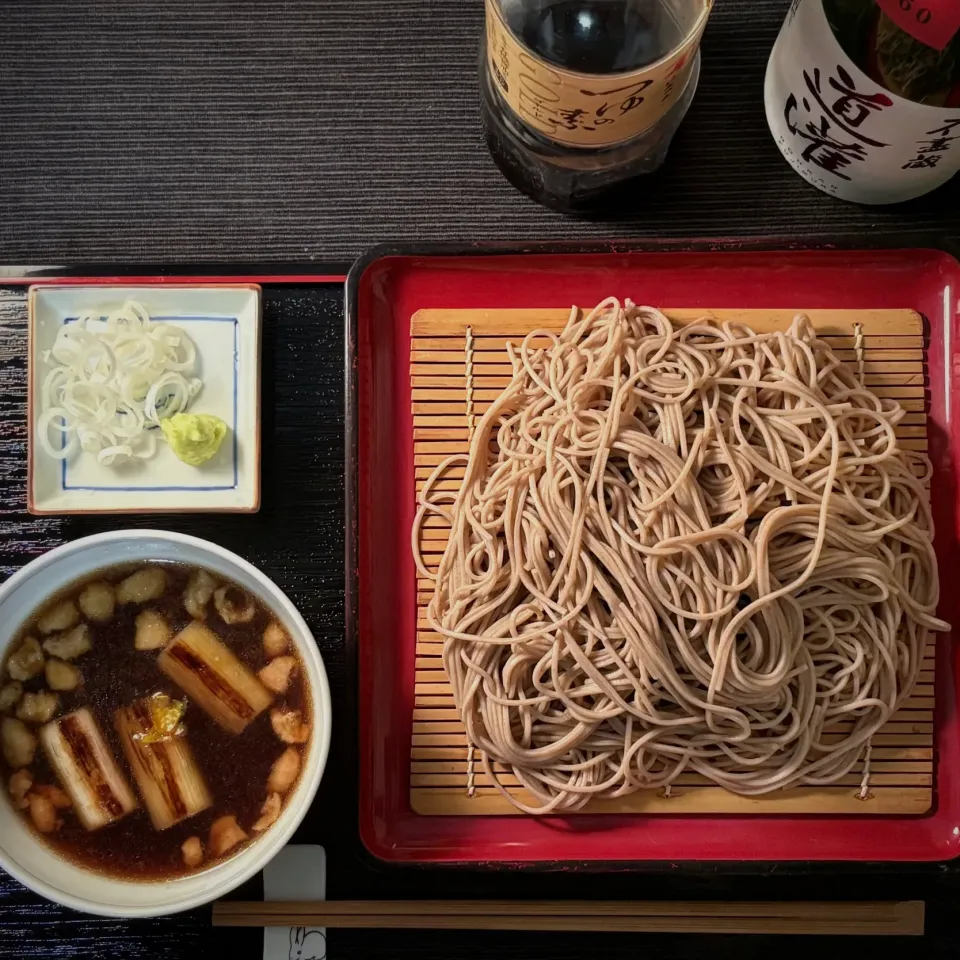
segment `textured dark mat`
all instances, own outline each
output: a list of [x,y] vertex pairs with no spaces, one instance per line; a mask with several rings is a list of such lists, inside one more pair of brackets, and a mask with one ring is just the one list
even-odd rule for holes
[[698,94],[656,185],[638,185],[634,207],[617,223],[576,222],[538,207],[507,185],[489,158],[479,132],[476,71],[482,0],[125,0],[0,0],[0,262],[307,259],[345,260],[383,239],[500,239],[833,234],[860,232],[929,244],[935,231],[960,238],[960,179],[930,197],[896,209],[859,208],[826,197],[804,183],[781,159],[763,116],[762,83],[766,59],[788,4],[787,0],[719,0],[704,40],[704,67]]

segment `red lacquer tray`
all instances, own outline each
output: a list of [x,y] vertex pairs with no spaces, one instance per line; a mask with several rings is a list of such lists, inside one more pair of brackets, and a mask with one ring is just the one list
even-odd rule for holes
[[498,862],[702,860],[943,860],[960,855],[960,739],[955,700],[960,667],[952,636],[940,636],[936,652],[935,804],[931,814],[916,817],[579,815],[563,818],[419,816],[409,808],[409,763],[414,693],[416,590],[409,532],[413,518],[413,446],[409,365],[411,315],[423,308],[569,307],[573,303],[590,306],[610,294],[657,306],[769,308],[914,308],[926,318],[929,450],[935,467],[932,492],[943,593],[940,615],[956,623],[957,599],[949,588],[957,550],[957,461],[960,454],[960,400],[952,386],[960,376],[960,262],[940,250],[769,250],[729,243],[672,245],[649,249],[515,251],[475,248],[460,252],[434,248],[376,251],[355,266],[347,286],[348,454],[348,636],[357,657],[359,710],[360,824],[364,843],[377,858],[407,862]]

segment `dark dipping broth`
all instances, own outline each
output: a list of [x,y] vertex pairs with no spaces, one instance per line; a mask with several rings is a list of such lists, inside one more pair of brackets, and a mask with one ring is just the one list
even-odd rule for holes
[[[59,692],[60,703],[53,719],[86,706],[92,713],[110,753],[139,803],[136,810],[96,830],[86,830],[72,808],[56,811],[62,825],[52,833],[34,833],[66,859],[86,867],[126,879],[156,880],[188,875],[219,861],[210,855],[208,839],[215,819],[232,814],[249,837],[218,859],[228,859],[264,834],[250,830],[260,817],[267,794],[267,782],[276,760],[291,746],[300,753],[301,766],[310,744],[282,742],[270,721],[272,708],[300,711],[304,723],[313,724],[302,666],[292,641],[285,654],[298,659],[290,685],[239,733],[232,733],[219,724],[160,669],[157,662],[161,649],[137,650],[134,645],[137,616],[145,610],[157,611],[167,622],[174,637],[193,621],[182,600],[190,578],[197,568],[169,563],[150,563],[166,572],[166,589],[161,597],[138,603],[117,604],[111,619],[99,623],[80,616],[91,630],[91,650],[70,661],[81,671],[82,681],[76,690]],[[214,801],[210,807],[163,830],[155,829],[114,725],[115,712],[157,692],[188,704],[181,721],[196,764]],[[228,600],[252,600],[256,612],[248,622],[226,623],[212,598],[207,604],[204,623],[254,675],[270,662],[264,648],[264,630],[278,619],[255,597],[218,575],[211,574],[219,586],[228,587]],[[8,662],[25,637],[47,638],[37,632],[36,620],[60,601],[77,597],[85,585],[102,580],[115,585],[145,565],[110,567],[69,587],[36,611],[9,647]],[[63,785],[41,744],[27,768],[36,784]],[[200,837],[206,858],[199,867],[186,867],[181,846],[191,837]],[[24,693],[48,689],[44,673],[23,683]],[[15,769],[0,755],[5,786]],[[0,689],[11,681],[5,660]],[[27,824],[33,828],[29,809],[21,811]],[[17,715],[15,706],[2,712],[4,718]],[[296,788],[296,780],[285,793],[284,802]],[[40,727],[27,724],[35,735]]]

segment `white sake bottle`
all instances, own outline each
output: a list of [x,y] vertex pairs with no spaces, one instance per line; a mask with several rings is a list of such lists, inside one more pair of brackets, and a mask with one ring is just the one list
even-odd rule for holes
[[838,198],[865,204],[889,204],[908,200],[936,189],[960,170],[960,0],[794,0],[772,51],[767,68],[764,94],[768,123],[781,152],[794,169],[814,186]]

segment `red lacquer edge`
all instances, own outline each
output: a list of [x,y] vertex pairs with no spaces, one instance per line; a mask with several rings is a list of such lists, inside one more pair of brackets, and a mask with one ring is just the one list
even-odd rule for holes
[[[411,491],[402,478],[412,476],[412,442],[402,442],[393,462],[383,463],[384,449],[373,447],[376,390],[383,394],[386,379],[400,417],[392,425],[410,441],[409,390],[407,367],[410,303],[389,329],[364,309],[364,295],[383,294],[387,284],[385,262],[370,258],[356,269],[356,340],[349,343],[348,368],[355,393],[355,456],[356,505],[351,515],[355,527],[359,522],[354,603],[359,625],[357,647],[360,717],[361,836],[369,850],[382,859],[405,862],[699,860],[946,860],[960,853],[960,758],[954,692],[960,681],[960,663],[946,640],[938,646],[937,734],[938,771],[936,809],[921,817],[824,818],[803,816],[607,818],[608,829],[577,830],[577,819],[540,821],[513,817],[419,817],[410,811],[408,771],[414,605],[412,591],[384,595],[394,606],[378,615],[392,642],[378,648],[371,633],[371,597],[363,591],[408,580],[406,568],[395,551],[408,536],[381,524],[375,537],[364,536],[364,525],[379,517],[371,470],[386,471],[401,500]],[[925,265],[931,283],[940,283],[944,291],[944,311],[927,311],[931,324],[931,418],[949,427],[950,438],[932,437],[931,452],[938,470],[950,474],[950,483],[937,486],[942,496],[953,489],[958,471],[953,451],[960,450],[960,403],[945,373],[960,369],[960,321],[957,316],[960,263],[939,250],[869,251],[832,251],[848,263],[885,255]],[[955,512],[937,505],[940,522],[937,545],[942,569],[953,570],[956,551],[956,522],[944,526],[944,517]],[[382,352],[389,346],[395,361],[387,373],[373,364],[373,346]],[[376,687],[374,669],[393,670],[393,691]],[[864,284],[862,306],[872,306],[870,284]],[[415,257],[408,262],[429,271],[429,259]],[[402,509],[394,509],[394,526],[408,519]],[[487,305],[501,305],[493,292]],[[406,738],[397,734],[397,726],[407,728]],[[434,301],[415,306],[440,306]]]

